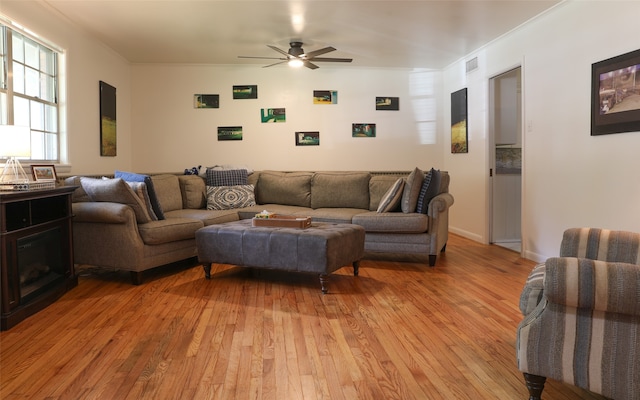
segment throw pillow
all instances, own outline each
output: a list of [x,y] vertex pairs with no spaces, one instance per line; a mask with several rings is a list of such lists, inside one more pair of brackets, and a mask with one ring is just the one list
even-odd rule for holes
[[72,202],[90,202],[91,200],[87,194],[82,187],[80,181],[81,176],[74,176],[64,179],[64,186],[79,186],[72,194]]
[[378,213],[387,212],[391,212],[397,208],[402,198],[403,193],[403,189],[405,185],[405,178],[399,178],[385,194],[382,198],[379,206],[377,210]]
[[424,178],[424,174],[420,169],[416,167],[408,176],[403,190],[403,194],[402,198],[401,205],[402,212],[406,213],[410,213],[415,212],[418,198],[420,191]]
[[441,174],[439,170],[432,169],[426,174],[419,194],[418,201],[416,208],[416,212],[426,214],[428,210],[428,206],[430,202],[435,196],[439,194],[440,185],[441,181]]
[[246,169],[226,170],[220,170],[208,168],[206,171],[206,186],[228,186],[247,185],[247,178],[248,174]]
[[114,178],[121,178],[128,182],[143,182],[145,183],[148,194],[153,210],[153,211],[159,220],[164,220],[165,218],[164,214],[156,193],[155,188],[152,181],[150,176],[146,175],[129,172],[125,172],[116,170],[114,174]]
[[148,192],[147,185],[143,182],[125,182],[130,186],[134,192],[138,197],[144,206],[151,220],[155,221],[159,220],[155,213],[152,206]]
[[253,185],[235,185],[231,186],[207,186],[207,210],[225,210],[252,206],[256,205]]
[[146,207],[130,186],[122,178],[108,179],[97,179],[81,177],[80,181],[83,188],[92,201],[97,202],[111,202],[125,204],[131,206],[135,214],[138,223],[146,223],[151,221],[151,218],[146,210]]

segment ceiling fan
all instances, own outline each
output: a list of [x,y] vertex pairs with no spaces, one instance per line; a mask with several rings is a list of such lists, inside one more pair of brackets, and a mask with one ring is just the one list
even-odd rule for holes
[[352,62],[352,58],[337,58],[317,57],[323,54],[337,50],[332,47],[327,47],[306,53],[302,47],[303,43],[299,41],[292,41],[290,44],[290,48],[287,53],[283,50],[271,45],[266,45],[284,56],[285,57],[264,57],[242,56],[238,56],[238,58],[267,59],[281,60],[272,64],[264,66],[264,68],[269,67],[287,62],[291,66],[304,66],[311,69],[317,69],[319,67],[310,61],[319,62]]

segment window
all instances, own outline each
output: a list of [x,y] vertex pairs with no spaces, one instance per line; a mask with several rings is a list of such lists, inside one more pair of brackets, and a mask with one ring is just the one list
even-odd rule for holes
[[31,130],[31,155],[30,160],[58,162],[60,141],[58,115],[58,53],[34,39],[5,25],[0,22],[0,124],[29,126]]

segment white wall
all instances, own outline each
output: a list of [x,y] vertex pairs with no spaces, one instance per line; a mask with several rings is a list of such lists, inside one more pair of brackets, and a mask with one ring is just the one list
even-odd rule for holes
[[[591,64],[638,48],[636,18],[640,13],[640,2],[616,1],[569,1],[440,72],[320,67],[319,71],[248,67],[212,66],[132,65],[35,1],[4,1],[0,7],[1,12],[66,49],[68,70],[67,101],[70,173],[111,173],[115,168],[149,172],[176,171],[199,164],[246,164],[255,169],[409,169],[415,166],[447,169],[452,177],[450,190],[456,199],[451,211],[450,230],[485,243],[488,236],[488,79],[521,64],[523,68],[523,125],[529,128],[523,138],[523,245],[526,257],[539,260],[558,254],[561,233],[568,227],[587,226],[640,231],[640,185],[638,181],[640,132],[590,137],[590,82]],[[99,157],[99,108],[98,83],[102,79],[118,89],[118,157]],[[450,154],[450,93],[468,87],[469,119],[469,154]],[[243,125],[246,137],[240,142],[217,142],[216,127],[223,125]],[[286,107],[286,124],[260,124],[259,113],[262,107]],[[221,109],[199,110],[193,108],[193,95],[197,93],[221,94]],[[297,130],[320,130],[320,147],[295,147],[293,134]],[[312,105],[311,94],[314,89],[339,90],[338,106]],[[258,100],[231,100],[231,87],[236,85],[255,84],[260,88]],[[378,137],[374,139],[351,138],[352,122],[377,123]],[[400,96],[400,112],[374,111],[375,96]],[[466,75],[463,61],[477,55],[479,69]],[[414,109],[412,102],[418,96],[421,101]],[[423,125],[415,123],[423,118],[430,121]]]
[[[0,13],[63,49],[64,55],[61,61],[66,64],[66,69],[61,67],[63,85],[60,89],[62,94],[61,109],[67,116],[67,126],[63,126],[62,135],[67,139],[62,144],[63,165],[56,167],[59,173],[87,174],[113,172],[115,168],[130,169],[133,156],[131,142],[131,97],[130,64],[120,56],[99,42],[90,38],[88,34],[71,25],[54,11],[34,1],[3,1],[0,7]],[[115,87],[117,91],[117,138],[118,149],[116,157],[100,157],[99,83],[100,79]]]
[[[207,166],[227,164],[245,165],[253,169],[300,170],[410,170],[417,166],[421,168],[442,167],[444,138],[436,132],[438,115],[436,103],[441,95],[441,72],[352,68],[334,69],[329,63],[316,70],[292,69],[286,66],[264,68],[254,66],[156,65],[133,65],[132,72],[132,97],[134,169],[148,171],[178,171],[198,165]],[[193,94],[219,94],[220,109],[194,109]],[[258,85],[258,99],[232,100],[232,85]],[[286,108],[286,123],[261,123],[261,108]],[[242,141],[217,141],[218,126],[243,126]],[[295,146],[295,131],[320,131],[320,146]],[[400,97],[400,111],[375,111],[375,96]],[[334,105],[313,104],[313,90],[338,90],[338,103]],[[376,123],[376,138],[352,138],[352,123]]]
[[612,1],[569,1],[470,56],[478,56],[480,69],[466,76],[464,72],[464,59],[444,70],[444,126],[447,122],[450,107],[447,94],[464,87],[469,87],[469,155],[445,154],[445,168],[452,174],[451,191],[457,199],[449,221],[452,231],[486,243],[488,232],[488,161],[487,84],[489,78],[518,65],[522,65],[524,134],[523,141],[523,248],[527,258],[539,260],[558,255],[562,232],[567,228],[585,226],[640,231],[640,183],[637,172],[640,167],[640,132],[633,132],[592,137],[590,131],[591,65],[596,62],[638,49],[637,18],[640,13],[640,2]]

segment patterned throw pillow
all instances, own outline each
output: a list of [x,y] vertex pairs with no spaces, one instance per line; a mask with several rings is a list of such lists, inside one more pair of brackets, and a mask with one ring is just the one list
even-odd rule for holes
[[416,212],[419,213],[426,214],[428,210],[428,206],[430,202],[435,196],[439,194],[441,179],[441,174],[439,170],[432,168],[426,175],[423,182],[418,198],[418,200],[416,208]]
[[230,186],[207,186],[207,210],[225,210],[252,206],[255,205],[254,185],[234,185]]
[[208,168],[206,171],[206,186],[227,186],[248,185],[248,174],[246,169],[224,170],[220,170]]
[[399,178],[389,189],[382,198],[380,202],[379,206],[377,210],[378,213],[387,212],[391,212],[397,208],[402,198],[405,182],[405,178]]

